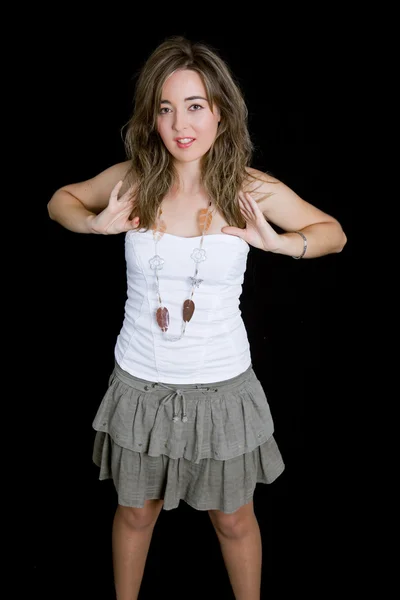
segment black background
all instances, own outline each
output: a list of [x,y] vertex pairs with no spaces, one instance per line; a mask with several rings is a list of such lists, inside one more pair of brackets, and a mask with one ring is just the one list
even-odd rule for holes
[[[342,167],[346,146],[347,101],[345,92],[349,59],[344,42],[348,33],[342,21],[319,16],[314,26],[293,22],[290,31],[281,18],[254,15],[235,18],[235,27],[229,26],[230,13],[217,17],[210,6],[191,5],[191,11],[207,12],[206,25],[200,26],[194,17],[175,19],[166,5],[147,15],[116,13],[103,14],[102,24],[70,13],[54,17],[42,38],[40,95],[44,117],[41,129],[42,164],[40,205],[46,229],[45,266],[46,285],[44,335],[47,390],[41,401],[40,425],[43,443],[43,468],[34,468],[39,497],[34,570],[39,579],[40,597],[112,599],[111,528],[116,499],[111,482],[98,482],[98,471],[90,459],[94,435],[91,425],[114,362],[113,349],[122,322],[126,288],[122,236],[94,236],[71,233],[48,219],[46,205],[55,189],[69,183],[84,180],[125,158],[120,131],[130,116],[135,74],[158,43],[169,35],[180,34],[212,44],[229,64],[244,93],[249,110],[249,128],[255,147],[253,166],[277,176],[305,199],[339,219],[349,239],[342,253],[301,262],[251,249],[240,305],[251,345],[253,366],[267,394],[275,424],[275,436],[287,465],[284,474],[270,486],[257,485],[254,501],[263,539],[263,573],[262,598],[278,599],[294,592],[321,596],[321,581],[336,581],[342,572],[334,549],[342,536],[346,465],[340,430],[349,403],[350,385],[345,385],[351,342],[350,288],[352,235],[351,208]],[[179,598],[233,599],[215,534],[206,512],[197,512],[182,501],[177,510],[162,512],[155,529],[140,596],[142,600],[167,594]]]

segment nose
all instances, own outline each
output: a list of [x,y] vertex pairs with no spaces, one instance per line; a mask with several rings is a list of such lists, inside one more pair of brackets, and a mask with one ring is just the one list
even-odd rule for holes
[[177,132],[182,131],[187,128],[188,124],[187,119],[187,115],[186,111],[177,111],[179,110],[175,111],[173,127]]

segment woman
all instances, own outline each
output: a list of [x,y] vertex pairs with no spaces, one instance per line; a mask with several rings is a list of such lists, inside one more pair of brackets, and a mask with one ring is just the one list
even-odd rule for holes
[[[250,167],[252,147],[247,128],[247,108],[227,65],[207,46],[172,37],[159,46],[144,65],[137,83],[134,112],[126,131],[127,160],[108,168],[90,180],[65,186],[56,191],[48,203],[49,216],[70,231],[101,234],[124,234],[128,289],[124,319],[115,347],[115,368],[93,423],[96,432],[93,459],[100,469],[99,479],[112,478],[119,498],[113,525],[113,565],[118,600],[137,599],[154,526],[160,511],[176,508],[182,499],[198,510],[208,510],[217,535],[236,599],[259,600],[261,581],[261,538],[252,503],[256,482],[271,483],[282,473],[285,465],[273,436],[274,426],[265,394],[251,366],[251,356],[247,335],[238,307],[249,246],[299,259],[316,257],[341,251],[347,241],[339,221],[307,202],[277,179]],[[278,234],[270,222],[285,233]]]

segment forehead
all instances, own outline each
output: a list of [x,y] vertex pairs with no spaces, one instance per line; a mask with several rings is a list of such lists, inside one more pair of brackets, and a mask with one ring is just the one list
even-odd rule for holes
[[170,100],[172,98],[179,99],[195,95],[199,95],[207,97],[205,87],[201,78],[197,72],[190,70],[179,70],[172,73],[166,80],[162,88],[162,98]]

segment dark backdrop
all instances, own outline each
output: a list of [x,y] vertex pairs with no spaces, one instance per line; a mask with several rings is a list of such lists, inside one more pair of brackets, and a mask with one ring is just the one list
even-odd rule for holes
[[[275,435],[286,464],[286,472],[270,486],[258,484],[253,499],[263,538],[263,598],[282,598],[289,592],[318,594],[321,579],[337,574],[336,553],[332,550],[341,534],[344,486],[341,479],[342,461],[338,415],[345,413],[348,397],[344,386],[349,333],[348,304],[351,250],[351,199],[345,194],[340,162],[346,143],[343,136],[345,111],[343,55],[338,53],[332,31],[325,23],[293,36],[281,24],[265,21],[233,29],[221,18],[212,28],[164,24],[161,9],[154,7],[155,16],[131,27],[122,13],[99,28],[96,23],[58,17],[46,33],[41,64],[44,117],[41,133],[42,161],[40,202],[46,229],[45,269],[46,283],[44,342],[48,352],[45,372],[51,382],[41,403],[40,427],[45,444],[46,467],[35,472],[35,486],[40,489],[35,571],[39,576],[41,597],[113,599],[111,556],[111,528],[116,499],[111,482],[98,482],[98,470],[90,461],[94,436],[91,425],[113,365],[114,343],[122,323],[126,286],[122,236],[88,236],[69,232],[47,218],[47,202],[58,187],[90,177],[125,158],[120,131],[130,116],[135,75],[153,48],[168,35],[180,34],[212,44],[226,58],[243,90],[249,109],[249,129],[255,145],[254,167],[271,172],[307,200],[338,218],[350,239],[342,253],[301,262],[251,249],[240,305],[251,345],[254,370],[264,386],[275,422]],[[178,598],[233,598],[214,531],[205,512],[197,512],[182,502],[177,510],[163,511],[156,526],[140,598],[154,598],[166,593]]]

